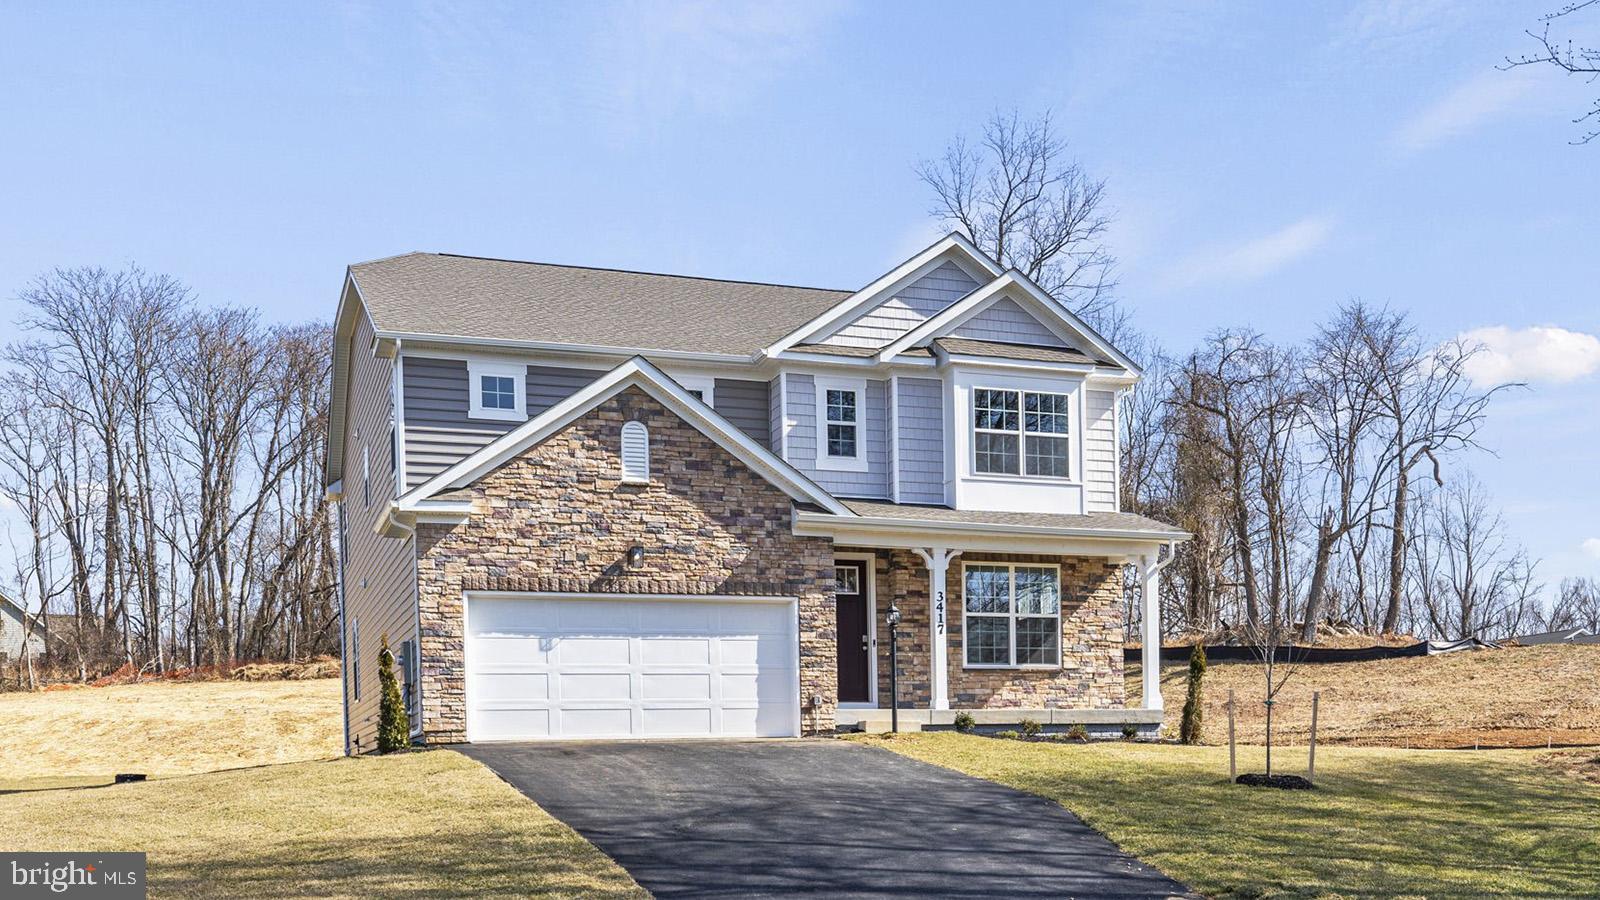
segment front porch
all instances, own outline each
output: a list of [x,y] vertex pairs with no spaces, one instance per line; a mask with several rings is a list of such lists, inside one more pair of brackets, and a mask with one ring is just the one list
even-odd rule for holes
[[[977,732],[1016,730],[1025,718],[1040,723],[1045,733],[1062,732],[1080,724],[1092,739],[1113,739],[1125,737],[1124,727],[1131,724],[1140,739],[1153,739],[1158,735],[1164,710],[1136,708],[1106,709],[1032,708],[1010,708],[959,710],[902,709],[898,711],[898,731],[913,732],[928,730],[955,730],[955,717],[963,711],[972,716]],[[884,733],[891,730],[893,718],[891,709],[841,707],[835,716],[838,730],[848,732]]]

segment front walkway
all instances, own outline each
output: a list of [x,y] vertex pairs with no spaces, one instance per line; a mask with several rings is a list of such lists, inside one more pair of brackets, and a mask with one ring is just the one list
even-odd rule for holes
[[781,897],[803,895],[838,897],[992,897],[1148,898],[1191,895],[1184,886],[1130,857],[1055,802],[874,748],[829,739],[737,742],[608,742],[466,745],[460,751],[486,765],[611,856],[657,897]]

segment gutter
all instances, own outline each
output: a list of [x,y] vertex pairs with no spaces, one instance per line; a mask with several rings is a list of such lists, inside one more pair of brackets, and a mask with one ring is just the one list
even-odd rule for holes
[[1192,539],[1192,534],[1179,531],[1157,531],[1133,529],[1109,529],[1015,525],[995,523],[965,523],[937,520],[858,516],[847,518],[824,513],[796,511],[796,523],[830,527],[847,531],[877,529],[905,529],[956,534],[970,533],[999,534],[1110,540],[1159,541],[1175,549],[1176,542]]

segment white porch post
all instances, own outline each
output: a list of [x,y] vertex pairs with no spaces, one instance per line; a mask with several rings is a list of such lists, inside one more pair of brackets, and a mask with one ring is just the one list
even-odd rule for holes
[[1143,627],[1142,632],[1142,666],[1143,708],[1157,710],[1164,708],[1160,687],[1160,660],[1161,638],[1159,602],[1161,573],[1164,563],[1159,562],[1158,552],[1139,557],[1138,566],[1141,586]]
[[947,637],[948,602],[946,594],[947,573],[950,560],[962,552],[942,547],[914,548],[915,553],[923,560],[929,572],[930,626],[930,665],[931,697],[930,708],[934,710],[949,710]]

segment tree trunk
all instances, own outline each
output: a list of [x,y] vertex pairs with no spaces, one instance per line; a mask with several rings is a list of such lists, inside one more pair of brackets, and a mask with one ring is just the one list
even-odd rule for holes
[[1392,635],[1398,631],[1402,600],[1406,542],[1406,518],[1409,489],[1409,466],[1407,460],[1401,460],[1397,466],[1393,510],[1391,542],[1389,564],[1389,579],[1387,604],[1383,622],[1383,633]]
[[1312,576],[1306,603],[1304,621],[1300,637],[1302,642],[1311,644],[1315,642],[1325,600],[1327,574],[1337,537],[1330,523],[1331,511],[1325,511],[1323,519],[1319,524]]

